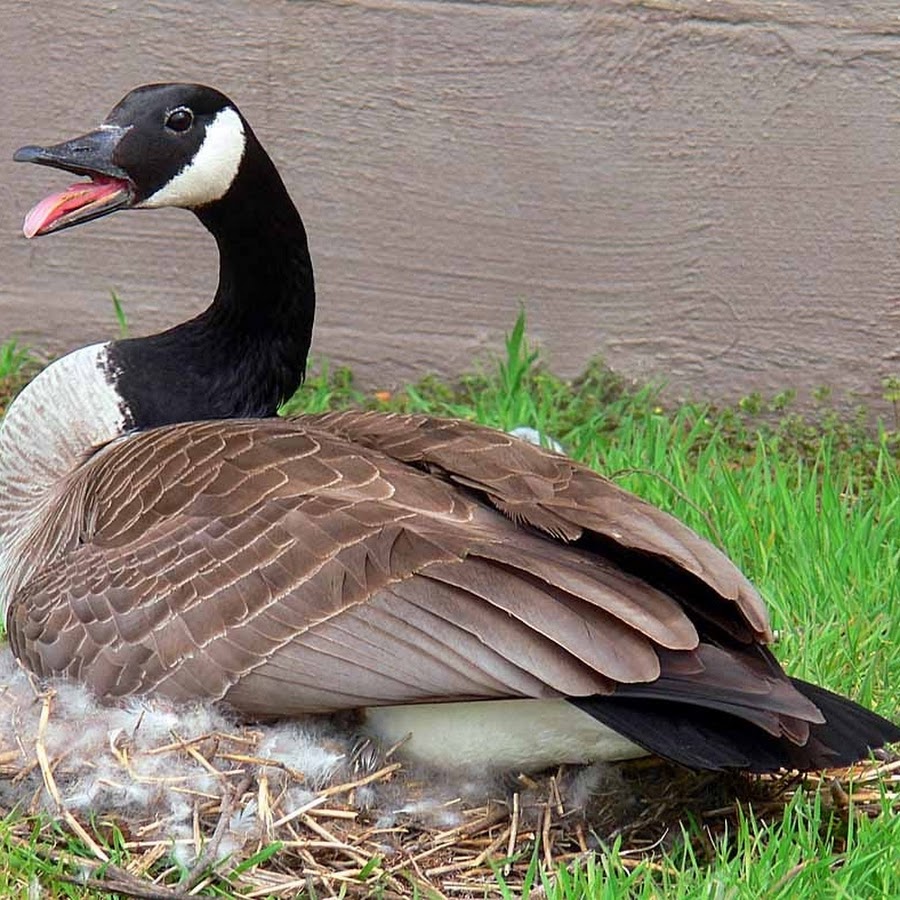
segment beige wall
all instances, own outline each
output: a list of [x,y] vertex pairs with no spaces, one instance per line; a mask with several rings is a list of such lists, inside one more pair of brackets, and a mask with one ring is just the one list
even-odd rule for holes
[[315,352],[352,365],[368,385],[400,383],[428,370],[456,373],[484,348],[496,348],[522,302],[555,370],[572,374],[597,352],[631,376],[666,375],[679,393],[718,397],[826,382],[873,398],[884,375],[900,372],[900,316],[897,230],[900,219],[900,15],[894,0],[610,2],[376,0],[345,2],[111,0],[78,4],[0,0],[0,71],[3,87],[0,228],[0,337],[16,332],[30,341],[60,349],[114,333],[109,288],[121,293],[136,333],[157,329],[196,311],[212,293],[215,267],[212,244],[186,212],[128,213],[27,244],[18,232],[29,205],[62,182],[57,174],[8,162],[18,144],[67,138],[98,122],[128,88],[151,80],[190,79],[215,84],[235,98],[276,159],[311,231],[321,299]]

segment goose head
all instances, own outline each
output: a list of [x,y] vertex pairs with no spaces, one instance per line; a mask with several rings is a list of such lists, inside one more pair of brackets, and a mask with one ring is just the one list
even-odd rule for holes
[[61,169],[88,178],[42,200],[28,213],[22,231],[29,238],[70,227],[122,209],[137,208],[180,207],[196,211],[222,200],[234,186],[249,143],[258,144],[250,128],[233,103],[226,96],[213,88],[192,84],[154,84],[133,89],[115,106],[100,127],[79,137],[49,146],[28,145],[17,150],[13,159]]
[[304,376],[315,311],[314,277],[304,225],[275,166],[235,104],[219,90],[196,84],[150,84],[132,90],[116,105],[98,128],[74,139],[47,146],[28,145],[15,152],[14,159],[70,172],[87,178],[44,198],[27,214],[22,231],[29,238],[55,232],[120,210],[177,207],[192,211],[215,238],[219,251],[219,284],[211,305],[199,316],[155,336],[110,342],[106,365],[130,427],[144,428],[190,420],[273,415],[279,403],[294,392]]

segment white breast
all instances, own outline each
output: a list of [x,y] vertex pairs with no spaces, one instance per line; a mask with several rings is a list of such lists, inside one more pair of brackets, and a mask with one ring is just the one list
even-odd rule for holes
[[564,700],[516,700],[489,701],[377,707],[366,709],[366,727],[389,746],[411,736],[402,746],[403,755],[439,768],[488,767],[525,771],[533,771],[562,763],[579,764],[595,761],[617,761],[645,756],[647,752]]
[[45,368],[16,398],[0,425],[0,615],[4,615],[15,588],[28,576],[31,569],[49,561],[28,549],[31,538],[52,513],[67,476],[84,462],[96,448],[121,435],[126,428],[126,408],[114,385],[108,358],[108,344],[102,343],[76,350]]

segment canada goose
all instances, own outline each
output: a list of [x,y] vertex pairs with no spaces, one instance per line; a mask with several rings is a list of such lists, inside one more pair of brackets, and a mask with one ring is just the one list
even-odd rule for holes
[[24,220],[26,237],[45,234],[119,210],[174,206],[192,210],[218,242],[220,280],[212,305],[196,318],[155,336],[99,344],[75,351],[46,368],[11,406],[0,433],[0,597],[14,654],[39,676],[69,675],[105,698],[152,692],[177,700],[219,699],[250,718],[364,709],[369,727],[388,742],[413,732],[405,752],[440,764],[538,767],[558,762],[626,758],[651,752],[696,769],[807,769],[855,761],[900,735],[894,724],[827,690],[787,677],[765,644],[772,638],[766,610],[753,586],[722,553],[679,522],[569,459],[469,422],[353,411],[280,420],[275,409],[303,378],[314,313],[313,274],[304,227],[275,167],[233,102],[208,86],[169,84],[139,87],[124,98],[95,132],[51,147],[22,147],[14,157],[89,177],[39,203]]

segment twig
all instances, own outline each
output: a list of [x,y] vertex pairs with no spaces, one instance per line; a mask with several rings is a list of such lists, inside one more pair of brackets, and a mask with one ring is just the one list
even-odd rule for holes
[[337,794],[348,792],[353,789],[384,778],[403,767],[400,763],[394,763],[379,770],[359,780],[331,787],[322,791],[312,800],[277,820],[273,823],[273,827],[279,827],[305,814],[315,807],[322,805],[326,799]]
[[145,882],[133,877],[127,879],[115,878],[80,878],[64,875],[57,875],[60,881],[74,885],[124,897],[135,898],[139,900],[186,900],[189,895],[179,891],[174,891]]
[[549,873],[553,871],[555,865],[552,852],[551,835],[552,809],[549,799],[545,808],[541,833],[541,839],[545,865]]
[[222,798],[219,817],[215,828],[202,853],[191,868],[181,886],[184,891],[188,893],[199,883],[208,870],[215,868],[216,858],[220,844],[231,819],[237,800],[242,797],[251,785],[252,775],[246,775],[237,786],[229,786]]
[[45,740],[52,700],[55,692],[49,691],[43,697],[38,732],[35,742],[35,751],[47,791],[55,803],[58,811],[72,830],[85,844],[98,859],[105,863],[109,863],[109,857],[77,820],[64,804],[55,781],[46,748]]
[[518,830],[520,810],[520,798],[518,792],[514,792],[512,800],[512,812],[507,850],[507,861],[503,868],[503,872],[504,876],[508,876],[512,868],[512,860],[518,835]]

